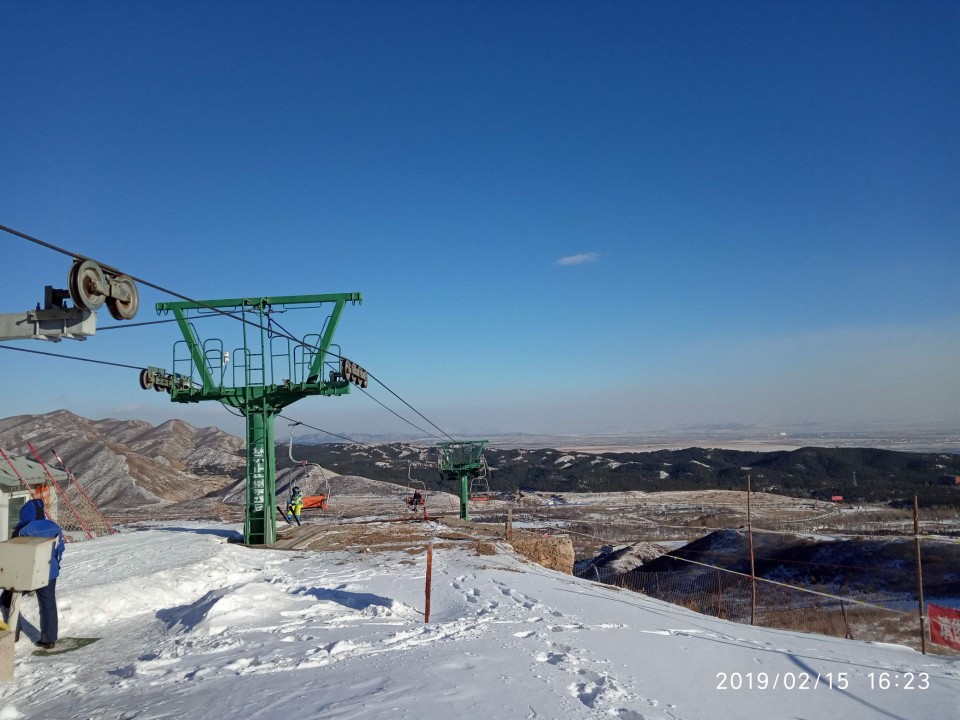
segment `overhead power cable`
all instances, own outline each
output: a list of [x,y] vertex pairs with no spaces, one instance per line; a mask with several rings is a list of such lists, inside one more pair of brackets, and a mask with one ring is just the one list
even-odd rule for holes
[[[0,224],[1,230],[48,249],[78,260],[95,262],[109,271],[127,275],[133,281],[212,311],[217,314],[232,318],[256,328],[285,338],[307,349],[316,350],[316,348],[295,337],[282,328],[275,320],[273,324],[281,328],[281,332],[253,321],[197,300],[128,273],[122,273],[116,268],[82,254],[58,246],[4,225]],[[368,371],[368,377],[372,378],[410,409],[453,442],[454,438],[444,431],[391,389],[381,380]],[[432,437],[437,438],[433,433],[425,431],[377,400],[378,403],[405,422]],[[327,354],[338,359],[345,359],[343,356],[328,350]]]

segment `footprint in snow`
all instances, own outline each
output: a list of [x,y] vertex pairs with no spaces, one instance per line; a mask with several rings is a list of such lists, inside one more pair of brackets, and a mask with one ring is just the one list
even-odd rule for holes
[[578,699],[586,706],[592,709],[596,708],[601,703],[605,704],[611,701],[628,699],[631,695],[611,676],[598,674],[588,670],[578,670],[577,674],[583,681],[573,683],[569,688],[572,695]]
[[551,665],[558,666],[566,662],[571,658],[566,653],[542,652],[535,654],[535,659],[539,662],[545,662]]

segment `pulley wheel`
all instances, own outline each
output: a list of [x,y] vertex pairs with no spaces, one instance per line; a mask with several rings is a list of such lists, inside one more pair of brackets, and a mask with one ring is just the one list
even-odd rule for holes
[[115,292],[118,288],[122,293],[127,295],[127,299],[123,300],[113,297],[107,298],[106,302],[110,315],[117,320],[129,320],[136,316],[139,305],[139,297],[136,285],[129,276],[120,274],[110,280]]
[[152,375],[148,369],[142,369],[140,373],[139,379],[141,388],[144,390],[147,390],[154,386],[154,380]]
[[72,264],[68,274],[68,283],[67,287],[70,296],[73,301],[75,306],[80,307],[78,299],[79,298],[78,271],[82,262],[76,259]]
[[[72,298],[77,306],[96,311],[101,307],[106,299],[104,292],[107,286],[106,279],[100,266],[94,261],[88,260],[79,264],[76,268],[76,282],[70,288]],[[72,295],[75,289],[76,295]]]
[[164,392],[165,388],[159,385],[154,384],[154,390],[157,392]]

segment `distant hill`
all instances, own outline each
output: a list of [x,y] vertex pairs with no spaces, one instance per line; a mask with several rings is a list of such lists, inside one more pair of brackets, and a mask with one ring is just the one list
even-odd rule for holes
[[[960,506],[960,488],[939,485],[939,478],[945,475],[960,475],[960,456],[951,454],[902,452],[876,449],[807,447],[792,451],[760,452],[695,448],[637,453],[610,453],[596,454],[548,449],[488,449],[484,452],[490,467],[489,485],[494,491],[512,492],[518,489],[557,492],[610,492],[632,490],[654,491],[719,489],[744,490],[749,472],[755,490],[826,501],[839,494],[848,503],[871,502],[911,503],[915,494],[923,506],[942,505]],[[337,444],[297,446],[296,455],[339,472],[392,482],[407,483],[408,463],[414,463],[412,477],[424,481],[429,489],[452,489],[443,484],[436,469],[436,451],[406,442],[371,446]]]
[[[756,576],[803,586],[862,592],[900,593],[913,594],[916,590],[914,540],[907,538],[864,538],[846,539],[753,531]],[[621,571],[616,583],[629,586],[638,584],[635,575],[649,573],[677,573],[693,579],[716,572],[706,565],[750,574],[749,549],[746,530],[725,529],[717,531],[626,572]],[[954,542],[925,540],[922,545],[922,558],[925,592],[931,596],[960,597],[960,547]],[[703,565],[693,564],[684,560],[692,560]]]
[[[960,488],[937,484],[942,475],[960,475],[960,455],[916,453],[871,449],[810,447],[788,452],[756,452],[695,448],[637,453],[592,454],[544,449],[487,449],[491,490],[512,493],[518,489],[554,492],[594,492],[729,489],[744,490],[748,473],[752,474],[754,490],[822,500],[841,494],[847,502],[911,502],[915,494],[923,505],[960,505]],[[245,472],[245,441],[214,427],[198,428],[176,419],[157,426],[138,420],[90,420],[62,410],[42,415],[18,416],[0,420],[0,446],[9,453],[27,455],[26,439],[34,443],[46,462],[52,460],[51,449],[55,447],[97,503],[111,510],[178,503],[208,496],[242,503]],[[432,490],[457,491],[436,472],[436,449],[419,444],[394,443],[372,446],[351,444],[296,445],[296,459],[318,463],[334,473],[406,485],[409,473]],[[278,490],[297,477],[283,445],[277,445]]]
[[56,462],[51,453],[54,447],[80,481],[86,491],[100,507],[111,511],[148,506],[156,506],[193,499],[222,489],[243,477],[245,470],[244,441],[215,427],[197,428],[179,420],[171,420],[159,426],[136,420],[89,420],[64,410],[41,415],[18,416],[0,420],[0,445],[8,454],[29,455],[26,441],[30,441],[39,451],[44,462]]

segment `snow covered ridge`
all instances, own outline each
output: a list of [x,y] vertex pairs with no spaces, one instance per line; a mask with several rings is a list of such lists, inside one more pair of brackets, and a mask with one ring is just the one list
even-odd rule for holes
[[[431,624],[423,624],[424,553],[301,553],[251,549],[224,542],[238,527],[158,522],[68,548],[59,587],[62,635],[102,637],[94,645],[61,655],[35,658],[26,639],[17,646],[16,682],[0,686],[0,719],[126,718],[312,718],[601,718],[648,720],[830,718],[939,720],[956,717],[960,685],[960,661],[904,649],[737,625],[527,564],[501,546],[497,555],[480,557],[464,547],[434,552]],[[36,602],[26,601],[27,635],[36,638]]]

